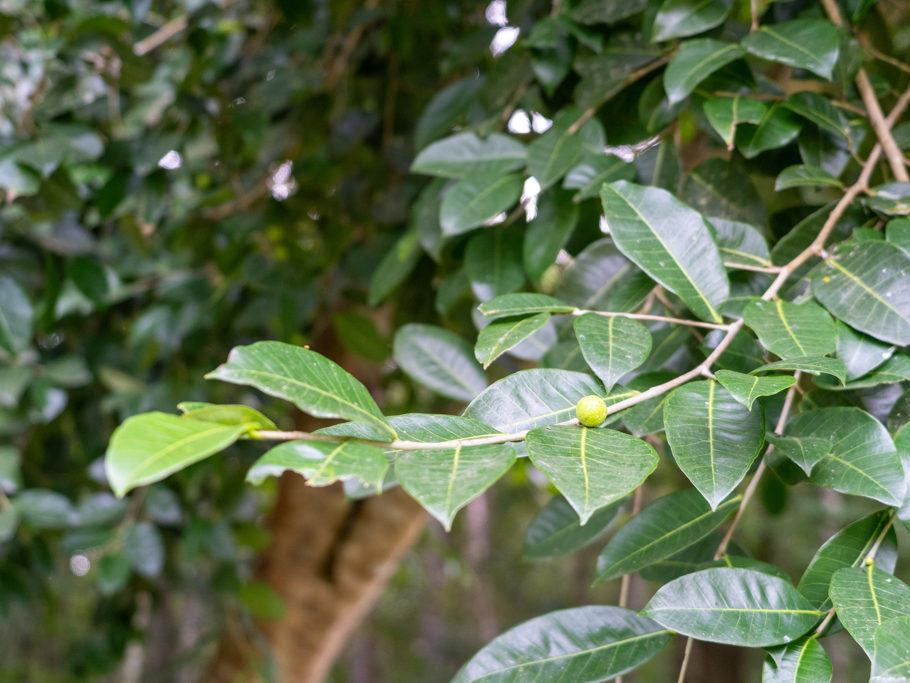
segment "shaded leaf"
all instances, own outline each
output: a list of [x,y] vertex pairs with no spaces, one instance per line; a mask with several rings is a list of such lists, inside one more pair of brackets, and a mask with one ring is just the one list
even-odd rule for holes
[[653,40],[662,41],[701,33],[722,23],[729,12],[732,5],[732,0],[664,0],[654,20]]
[[563,496],[557,495],[548,502],[533,519],[525,534],[522,555],[526,560],[539,560],[571,554],[597,540],[609,527],[621,509],[624,501],[620,500],[596,511],[586,524],[582,524],[576,512]]
[[388,461],[380,448],[354,441],[333,443],[310,441],[291,441],[277,446],[266,452],[249,469],[246,479],[257,486],[268,477],[277,477],[286,471],[293,471],[305,477],[310,486],[324,486],[355,477],[369,484],[380,487],[388,467]]
[[839,108],[833,104],[829,98],[815,92],[803,91],[792,95],[785,100],[784,106],[823,129],[845,139],[848,143],[852,143],[850,130]]
[[581,163],[570,170],[564,180],[563,187],[567,189],[578,189],[572,201],[576,203],[584,199],[598,196],[603,184],[619,180],[633,180],[635,176],[635,167],[633,163],[625,161],[615,155],[602,153],[588,156]]
[[717,234],[717,243],[726,267],[735,268],[737,264],[764,267],[771,265],[767,243],[761,232],[750,224],[713,217],[709,221],[715,227]]
[[528,170],[539,182],[541,189],[545,189],[557,182],[582,159],[586,151],[601,152],[604,145],[604,137],[599,122],[594,119],[587,122],[577,131],[570,133],[570,129],[582,113],[570,107],[559,112],[553,120],[553,125],[542,135],[528,145]]
[[716,157],[703,162],[688,172],[683,189],[683,200],[693,208],[699,211],[713,223],[716,218],[745,222],[752,225],[763,225],[767,220],[765,204],[756,191],[751,177],[742,168],[723,159]]
[[421,255],[419,233],[415,230],[410,230],[400,237],[378,264],[370,280],[368,295],[368,302],[369,306],[375,306],[384,301],[389,294],[411,274]]
[[651,336],[646,327],[636,320],[615,316],[606,316],[590,313],[576,318],[574,322],[574,329],[580,348],[585,360],[609,392],[623,375],[638,367],[646,360],[651,349]]
[[491,319],[540,313],[572,313],[576,308],[548,295],[533,293],[519,293],[502,295],[481,303],[477,308],[484,316]]
[[737,139],[737,147],[747,159],[752,159],[762,152],[782,147],[795,140],[802,127],[802,122],[787,109],[778,103],[769,108],[756,126],[741,127]]
[[631,291],[637,275],[642,275],[653,288],[653,282],[642,273],[620,253],[611,239],[605,238],[590,244],[577,256],[563,274],[563,281],[555,294],[561,299],[580,308],[609,311],[624,311],[631,310],[639,305],[647,294],[640,296]]
[[571,235],[578,220],[579,212],[577,205],[572,201],[567,193],[554,189],[541,195],[537,203],[537,214],[526,229],[523,244],[523,263],[528,276],[533,280],[538,280],[555,261],[560,251]]
[[12,277],[0,274],[0,347],[15,355],[26,349],[30,345],[34,322],[34,310],[24,290]]
[[681,101],[691,93],[699,83],[712,73],[745,54],[739,45],[707,38],[685,41],[665,70],[663,77],[664,88],[671,103]]
[[520,289],[524,283],[525,277],[522,261],[522,246],[519,229],[514,228],[492,227],[479,233],[471,238],[465,251],[465,271],[468,276],[473,293],[478,300],[485,301]]
[[795,378],[791,376],[775,376],[759,377],[728,370],[719,370],[714,374],[718,380],[736,401],[740,403],[750,411],[756,399],[763,396],[771,396],[787,389],[795,383]]
[[798,370],[812,374],[824,373],[835,377],[844,383],[846,376],[846,366],[838,359],[819,356],[815,357],[795,357],[780,361],[773,362],[750,371],[754,374],[779,370]]
[[525,317],[519,316],[500,318],[492,322],[479,332],[475,352],[476,359],[486,368],[497,358],[523,341],[540,329],[550,318],[550,313],[544,312]]
[[808,477],[816,464],[828,453],[829,443],[827,439],[808,436],[803,437],[779,436],[770,432],[765,435],[768,441],[779,451],[801,468]]
[[274,430],[278,428],[273,421],[258,411],[245,405],[230,405],[182,402],[177,406],[185,418],[206,422],[210,422],[225,425],[243,425],[252,430]]
[[703,106],[703,110],[709,123],[718,133],[729,149],[733,148],[736,126],[740,123],[747,123],[758,124],[763,118],[767,111],[767,107],[763,102],[741,95],[733,96],[716,96],[706,100]]
[[123,538],[123,553],[136,572],[144,576],[152,578],[159,576],[164,565],[165,557],[165,549],[163,539],[155,526],[146,522],[140,522],[130,527]]
[[831,79],[833,70],[838,58],[839,46],[839,38],[836,27],[827,20],[807,18],[793,20],[772,25],[765,25],[745,37],[741,44],[749,52],[759,57],[810,71],[826,79]]
[[857,332],[839,320],[837,326],[837,357],[842,360],[847,368],[846,378],[850,380],[863,376],[883,363],[891,357],[894,351],[894,347]]
[[476,174],[483,174],[491,176],[500,176],[523,166],[526,158],[526,150],[520,142],[509,136],[498,133],[493,133],[484,139],[470,132],[457,134],[430,144],[418,154],[411,166],[411,172],[455,178],[461,178]]
[[444,234],[450,236],[460,234],[481,226],[514,205],[521,195],[523,180],[519,175],[513,174],[503,175],[499,173],[474,173],[460,180],[447,191],[440,206],[440,224]]
[[410,377],[439,394],[456,400],[469,401],[487,386],[487,378],[474,358],[471,345],[454,333],[439,327],[415,323],[411,323],[400,328],[396,334],[394,344],[394,356],[397,363]]
[[778,175],[774,185],[775,192],[796,187],[828,187],[843,188],[842,183],[827,171],[819,167],[802,164],[788,167]]

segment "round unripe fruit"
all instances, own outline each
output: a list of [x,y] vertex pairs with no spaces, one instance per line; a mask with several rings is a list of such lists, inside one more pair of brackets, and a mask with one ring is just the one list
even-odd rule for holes
[[580,424],[586,427],[596,427],[605,421],[608,411],[605,402],[600,397],[593,395],[589,395],[584,397],[577,402],[576,409],[577,417]]

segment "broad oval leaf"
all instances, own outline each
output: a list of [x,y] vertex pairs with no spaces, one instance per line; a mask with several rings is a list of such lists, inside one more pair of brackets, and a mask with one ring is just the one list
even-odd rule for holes
[[784,104],[787,108],[814,123],[819,127],[843,138],[852,145],[852,139],[850,129],[840,109],[828,98],[818,93],[807,91],[800,91],[788,97]]
[[628,301],[628,290],[636,275],[643,276],[652,289],[654,283],[623,256],[610,238],[604,238],[589,245],[576,257],[564,273],[562,282],[556,293],[559,298],[580,308],[609,311],[627,311],[639,305],[647,295],[647,290],[638,301],[634,296],[629,306],[624,306],[623,302]]
[[740,123],[750,123],[757,124],[762,120],[768,108],[763,102],[741,95],[734,96],[719,96],[708,99],[703,106],[703,110],[709,123],[717,132],[726,144],[729,150],[733,148],[736,126]]
[[812,303],[794,304],[777,299],[773,301],[757,300],[749,303],[743,311],[743,319],[746,325],[754,331],[765,348],[784,359],[812,356],[824,356],[835,351],[836,345],[836,332],[833,320],[822,308]]
[[577,551],[595,541],[606,531],[622,508],[623,499],[596,511],[589,521],[582,525],[577,513],[563,496],[557,495],[548,502],[533,519],[525,534],[522,555],[523,559],[535,561],[566,555]]
[[6,275],[0,275],[0,347],[14,355],[26,349],[30,343],[34,324],[34,310],[24,290],[13,278]]
[[571,107],[561,110],[554,119],[551,127],[541,136],[528,145],[528,168],[531,174],[539,182],[541,189],[545,189],[557,182],[582,159],[586,151],[601,152],[604,145],[603,131],[598,120],[590,120],[577,131],[570,133],[571,129],[582,113]]
[[741,128],[737,137],[737,146],[740,151],[747,159],[751,159],[768,150],[777,149],[785,146],[797,138],[804,122],[778,103],[771,106],[756,125]]
[[412,496],[449,531],[457,511],[486,490],[510,468],[515,460],[515,450],[506,444],[489,444],[477,446],[457,446],[451,449],[443,449],[401,452],[394,464],[395,473],[403,488]]
[[847,369],[843,362],[839,359],[817,356],[813,357],[795,357],[766,364],[751,371],[752,374],[781,370],[798,370],[816,375],[822,373],[830,375],[838,379],[842,384],[845,380]]
[[814,296],[834,315],[852,327],[881,340],[903,346],[910,343],[910,256],[894,244],[882,241],[866,241],[860,246],[856,243],[843,246],[825,260],[823,265],[813,271],[812,288]]
[[501,175],[519,168],[525,164],[526,150],[520,142],[509,136],[498,133],[494,133],[483,139],[470,132],[457,134],[432,143],[418,154],[411,167],[411,172],[455,178],[460,178],[479,173],[484,173]]
[[717,507],[746,475],[764,443],[764,420],[760,407],[750,411],[733,398],[728,391],[713,380],[688,383],[673,390],[664,407],[665,432],[674,458],[680,468],[713,508]]
[[130,417],[114,430],[105,458],[105,471],[109,482],[115,494],[120,498],[130,489],[160,480],[233,444],[247,431],[247,425],[223,425],[215,423],[198,421],[159,412],[151,412]]
[[596,379],[585,373],[552,369],[532,369],[514,373],[494,383],[480,394],[468,405],[463,414],[483,422],[502,432],[509,433],[562,422],[575,418],[576,402],[586,395],[604,396],[604,389]]
[[[753,179],[740,165],[715,156],[703,162],[688,172],[683,188],[682,200],[692,208],[701,213],[712,223],[717,218],[743,222],[753,225],[764,225],[767,220],[767,210],[753,183]],[[718,246],[721,243],[718,235]]]
[[582,523],[586,523],[595,511],[623,497],[633,490],[653,472],[658,462],[657,454],[650,445],[629,435],[613,430],[566,426],[535,428],[527,434],[526,444],[531,462],[546,475],[577,512]]
[[537,214],[526,228],[522,245],[522,252],[524,267],[529,277],[534,281],[539,280],[547,269],[555,262],[559,253],[573,232],[578,221],[579,208],[567,192],[552,188],[538,197],[537,204]]
[[743,49],[737,44],[707,38],[685,41],[664,72],[663,82],[670,104],[684,100],[695,88],[698,84],[712,73],[745,54]]
[[597,582],[606,581],[638,570],[671,556],[708,536],[739,504],[741,496],[733,497],[713,511],[696,489],[686,489],[663,496],[646,507],[622,527],[611,539],[598,558],[597,565]]
[[470,344],[451,331],[429,325],[410,323],[399,329],[394,339],[394,357],[399,366],[412,378],[437,393],[456,400],[469,401],[487,386],[487,378],[474,358]]
[[838,332],[837,339],[836,356],[843,361],[847,369],[846,379],[851,380],[861,377],[881,365],[893,355],[895,348],[854,330],[839,320],[836,328]]
[[910,357],[903,354],[894,354],[875,369],[863,376],[841,385],[836,384],[828,378],[820,377],[815,381],[816,385],[823,389],[839,391],[868,388],[884,384],[893,384],[910,380]]
[[293,441],[278,445],[265,453],[250,468],[245,479],[257,486],[268,477],[277,477],[286,471],[293,471],[305,477],[310,486],[324,486],[355,477],[368,484],[380,487],[389,465],[382,450],[374,446],[353,441],[333,443],[310,441]]
[[760,397],[774,395],[792,386],[795,382],[795,376],[774,376],[760,377],[728,370],[718,370],[715,374],[716,379],[721,383],[734,399],[750,410],[755,400]]
[[678,200],[666,190],[619,181],[603,187],[601,194],[604,211],[612,237],[620,251],[662,285],[679,296],[696,315],[705,320],[720,323],[722,319],[717,309],[726,299],[729,293],[729,283],[716,245],[702,216]]
[[620,180],[633,180],[635,176],[635,167],[633,163],[625,161],[612,154],[598,153],[585,158],[582,162],[569,171],[564,180],[563,187],[567,189],[577,189],[578,191],[573,198],[573,203],[577,203],[585,199],[598,196],[602,184]]
[[818,642],[816,633],[787,644],[781,653],[777,653],[777,658],[770,654],[765,658],[762,673],[762,683],[829,683],[833,676],[833,667],[822,645]]
[[389,440],[396,438],[395,431],[390,427],[365,386],[335,363],[314,351],[284,343],[267,341],[233,348],[226,362],[205,376],[209,379],[219,379],[230,383],[253,386],[269,395],[292,402],[303,411],[317,417],[342,418],[370,425],[376,439]]
[[522,178],[516,174],[486,173],[476,173],[461,179],[447,191],[440,206],[440,224],[444,234],[450,236],[464,233],[482,225],[510,207],[519,199],[523,185]]
[[651,350],[651,335],[647,328],[638,321],[620,316],[603,316],[593,313],[589,313],[576,318],[574,322],[574,330],[584,359],[610,392],[621,377],[640,366],[647,358]]
[[810,71],[826,79],[831,79],[833,69],[837,61],[839,50],[839,38],[837,30],[833,24],[826,20],[809,18],[792,20],[782,23],[763,26],[743,39],[742,46],[749,52],[759,57]]
[[910,631],[910,616],[903,616],[887,621],[877,628],[874,637],[874,649],[872,657],[872,669],[870,683],[896,683],[910,680],[910,652],[907,647],[907,635]]
[[547,311],[528,316],[518,316],[498,319],[492,322],[480,331],[475,349],[475,356],[485,369],[499,356],[516,346],[536,332],[549,320],[550,315]]
[[560,678],[578,683],[591,683],[607,680],[634,669],[651,658],[666,647],[672,637],[671,632],[662,628],[653,621],[624,608],[608,606],[586,606],[553,612],[527,621],[500,635],[478,652],[456,675],[451,683],[519,683],[532,680],[551,681]]
[[834,573],[831,583],[829,595],[840,621],[853,638],[866,652],[871,659],[874,655],[875,637],[876,630],[883,624],[894,619],[910,616],[910,587],[895,577],[877,568],[872,563],[865,566],[841,569]]
[[727,268],[735,268],[739,266],[766,267],[771,265],[770,255],[766,240],[760,231],[755,226],[737,221],[723,219],[712,216],[709,220],[716,230],[719,250]]
[[525,281],[525,276],[522,260],[521,226],[496,226],[481,231],[470,239],[464,253],[464,272],[467,276],[473,293],[478,300],[484,301],[513,292],[521,288]]
[[789,166],[779,174],[775,182],[774,191],[779,191],[796,187],[828,187],[841,188],[842,184],[838,179],[822,168],[805,164]]
[[732,5],[732,0],[664,0],[654,20],[654,27],[653,40],[662,41],[701,33],[722,23],[729,12]]
[[660,588],[642,612],[667,628],[700,640],[750,647],[761,647],[789,642],[796,639],[810,629],[825,613],[815,609],[793,586],[784,580],[754,570],[731,568],[713,568],[684,575]]
[[492,319],[511,316],[528,315],[545,312],[558,314],[571,313],[575,310],[574,306],[565,303],[553,297],[536,293],[518,293],[498,296],[479,305],[478,310],[486,317]]

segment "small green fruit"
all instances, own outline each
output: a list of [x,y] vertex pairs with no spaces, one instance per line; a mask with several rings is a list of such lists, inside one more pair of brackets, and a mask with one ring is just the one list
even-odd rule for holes
[[596,427],[605,421],[608,411],[606,404],[600,397],[593,395],[589,395],[584,397],[577,402],[576,409],[577,417],[581,425],[588,427]]

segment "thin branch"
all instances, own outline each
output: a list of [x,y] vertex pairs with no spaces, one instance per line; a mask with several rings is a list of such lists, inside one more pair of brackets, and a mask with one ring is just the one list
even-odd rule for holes
[[[632,573],[627,573],[622,576],[618,604],[621,607],[626,607],[628,603],[631,580]],[[633,518],[640,512],[643,494],[643,485],[640,485],[635,491],[633,498],[633,502],[631,512]]]
[[571,315],[578,316],[588,314],[593,314],[608,317],[622,317],[641,320],[659,321],[683,325],[712,329],[728,330],[731,326],[727,324],[718,324],[680,318],[649,314],[590,310],[586,309],[575,309]]
[[780,272],[781,268],[780,266],[757,266],[746,264],[725,261],[723,265],[728,268],[752,271],[765,273],[776,274]]
[[[138,56],[142,56],[155,49],[188,27],[188,15],[182,15],[167,22],[147,37],[135,43],[133,47],[133,52]],[[218,4],[221,9],[225,9],[236,3],[240,0],[221,0]]]
[[753,33],[759,28],[759,17],[758,0],[751,0],[750,5],[751,21],[750,32]]
[[686,676],[691,653],[694,642],[693,638],[689,637],[686,642],[683,659],[677,681],[677,683],[684,683]]
[[876,49],[863,34],[857,34],[857,37],[864,51],[877,60],[885,62],[905,72],[910,73],[910,66],[903,62]]

